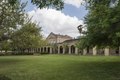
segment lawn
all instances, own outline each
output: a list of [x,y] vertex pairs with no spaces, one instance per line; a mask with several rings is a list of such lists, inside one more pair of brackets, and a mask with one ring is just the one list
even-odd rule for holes
[[120,80],[120,57],[116,56],[107,56],[109,57],[101,56],[84,56],[66,55],[41,55],[39,56],[0,56],[0,80],[2,80],[2,78],[7,78],[4,80]]

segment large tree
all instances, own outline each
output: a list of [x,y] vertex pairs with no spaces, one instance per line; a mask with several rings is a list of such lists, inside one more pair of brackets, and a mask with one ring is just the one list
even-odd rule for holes
[[24,20],[24,8],[26,4],[22,3],[24,4],[20,4],[20,2],[18,1],[13,5],[11,5],[8,1],[10,0],[1,0],[0,5],[0,41],[2,41],[10,38],[10,37],[12,33],[17,27],[19,25],[23,24]]
[[3,50],[8,50],[10,47],[10,40],[12,35],[18,26],[22,25],[24,23],[24,19],[25,15],[24,16],[25,12],[24,14],[25,10],[24,9],[26,5],[26,3],[21,3],[19,2],[21,1],[17,0],[15,4],[12,4],[8,2],[11,0],[0,0],[0,49]]
[[29,22],[25,24],[19,29],[15,32],[14,31],[14,35],[12,37],[12,41],[11,39],[12,43],[12,48],[16,50],[25,51],[27,49],[28,50],[32,48],[38,48],[43,45],[44,42],[43,37],[41,34],[41,27],[40,27],[34,23],[30,22]]
[[120,46],[120,0],[87,0],[88,6],[87,4],[87,8],[89,12],[87,16],[85,17],[85,21],[87,29],[87,33],[85,37],[80,41],[81,44],[85,44],[82,46],[90,46],[95,47],[93,46],[105,47],[107,46],[116,47]]

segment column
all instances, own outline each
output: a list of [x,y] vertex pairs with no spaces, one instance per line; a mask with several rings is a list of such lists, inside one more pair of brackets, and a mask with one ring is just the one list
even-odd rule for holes
[[39,53],[41,53],[41,48],[39,48]]
[[110,50],[107,46],[107,48],[105,48],[105,56],[109,56],[110,52]]
[[46,53],[48,53],[48,47],[46,47]]
[[63,54],[65,54],[65,47],[63,47]]
[[39,48],[35,48],[35,53],[37,53],[38,49]]
[[43,52],[41,53],[45,53],[44,48],[43,46]]
[[41,46],[40,50],[41,48],[40,53],[44,52],[43,51],[43,48]]
[[93,49],[93,55],[97,55],[97,48],[95,46]]
[[50,47],[50,54],[52,54],[52,47]]
[[71,46],[67,46],[69,47],[69,54],[71,54]]
[[87,54],[87,50],[85,49],[83,49],[83,55],[86,55]]
[[31,53],[33,53],[33,48],[31,48]]
[[78,54],[78,48],[76,46],[75,50],[75,54]]
[[60,54],[60,47],[58,45],[58,54]]

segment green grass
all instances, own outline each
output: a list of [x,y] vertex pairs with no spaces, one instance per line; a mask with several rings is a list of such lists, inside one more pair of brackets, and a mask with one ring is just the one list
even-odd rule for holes
[[114,56],[107,56],[109,57],[101,56],[84,56],[66,55],[43,55],[41,56],[0,56],[0,76],[4,75],[12,80],[120,80],[120,57]]

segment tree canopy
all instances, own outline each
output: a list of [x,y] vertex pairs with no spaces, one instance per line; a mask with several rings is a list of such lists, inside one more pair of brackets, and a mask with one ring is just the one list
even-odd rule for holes
[[[31,0],[31,4],[32,3],[38,7],[41,8],[54,8],[58,10],[63,9],[64,5],[64,4],[63,0]],[[13,5],[15,3],[17,3],[15,2],[19,0],[9,0],[9,3]]]
[[12,33],[17,27],[17,25],[19,25],[23,24],[24,20],[24,14],[25,16],[24,9],[26,4],[24,3],[20,4],[20,2],[17,2],[13,5],[11,5],[8,1],[10,0],[2,0],[0,3],[0,41],[2,41],[10,38],[10,37]]
[[88,6],[87,4],[87,8],[89,12],[85,18],[85,22],[87,29],[87,33],[83,40],[83,41],[80,42],[81,44],[86,43],[84,46],[86,45],[87,46],[94,46],[92,47],[96,46],[107,47],[105,46],[118,47],[120,44],[120,1],[118,0],[87,0]]
[[41,34],[41,27],[40,27],[35,23],[34,23],[30,20],[25,12],[25,11],[24,7],[25,8],[27,3],[21,3],[20,0],[0,0],[0,49],[3,50],[7,50],[5,51],[12,49],[10,48],[15,49],[19,49],[19,48],[23,49],[28,48],[34,48],[39,47],[44,44],[43,36]]
[[12,48],[15,49],[26,49],[33,48],[37,48],[41,46],[41,43],[43,43],[43,38],[41,34],[41,27],[39,27],[34,23],[30,22],[25,24],[21,27],[21,28],[14,32],[14,34],[12,36]]

